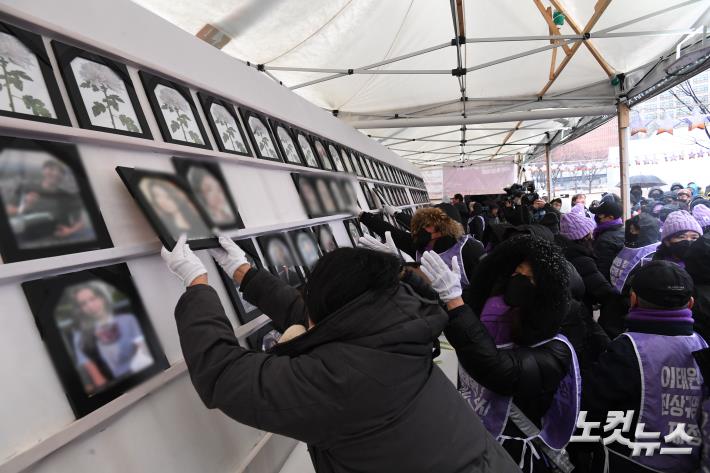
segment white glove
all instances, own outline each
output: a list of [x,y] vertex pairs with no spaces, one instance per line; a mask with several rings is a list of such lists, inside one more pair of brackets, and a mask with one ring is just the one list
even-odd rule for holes
[[383,211],[387,214],[393,217],[394,217],[397,210],[396,208],[388,204],[384,204],[383,207]]
[[178,277],[184,284],[186,288],[198,277],[207,273],[207,271],[201,260],[195,255],[186,242],[188,236],[183,233],[178,240],[171,253],[164,246],[161,251],[161,256],[166,263],[170,271]]
[[445,263],[438,254],[432,251],[426,251],[421,259],[421,269],[431,282],[432,288],[438,293],[441,300],[445,302],[449,302],[461,296],[462,293],[460,279],[460,269],[458,265],[457,257],[452,257],[452,264],[453,272]]
[[364,236],[359,238],[358,242],[358,246],[373,250],[392,254],[402,259],[406,262],[413,262],[413,259],[408,254],[399,251],[399,250],[394,243],[390,230],[385,233],[385,243],[382,243],[377,239],[369,235]]
[[230,238],[223,236],[219,236],[218,240],[222,248],[216,248],[208,250],[210,254],[225,272],[228,276],[233,277],[236,270],[241,266],[245,264],[250,264],[246,257],[246,253]]

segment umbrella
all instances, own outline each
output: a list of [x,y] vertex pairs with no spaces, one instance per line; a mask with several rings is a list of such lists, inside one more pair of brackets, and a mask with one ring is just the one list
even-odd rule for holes
[[[636,175],[634,176],[630,176],[629,181],[630,186],[639,186],[642,188],[659,187],[667,184],[655,175]],[[618,183],[615,187],[620,187],[622,183]]]

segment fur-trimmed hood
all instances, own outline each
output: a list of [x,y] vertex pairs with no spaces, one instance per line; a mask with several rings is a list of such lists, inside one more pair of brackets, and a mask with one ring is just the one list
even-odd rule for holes
[[513,273],[518,265],[525,260],[530,261],[537,290],[535,300],[530,304],[531,310],[522,318],[523,332],[527,346],[555,336],[560,331],[560,326],[570,307],[569,268],[560,248],[552,242],[529,235],[520,235],[500,243],[493,252],[481,260],[475,271],[470,289],[470,304],[476,313],[480,313],[487,299],[494,295],[494,291],[502,290],[501,286]]
[[427,226],[435,226],[443,236],[448,236],[457,240],[463,236],[464,232],[463,228],[460,222],[456,221],[447,215],[441,208],[423,208],[416,211],[411,222],[411,231],[412,235],[415,239],[423,228]]

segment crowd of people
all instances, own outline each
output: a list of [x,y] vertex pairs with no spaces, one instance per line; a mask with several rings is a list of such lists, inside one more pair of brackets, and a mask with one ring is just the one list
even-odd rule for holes
[[[609,193],[587,207],[586,195],[573,196],[570,211],[563,213],[561,199],[547,200],[520,186],[511,186],[499,202],[467,202],[458,194],[450,202],[419,209],[411,216],[385,206],[399,225],[392,225],[377,213],[362,212],[359,219],[376,237],[361,237],[359,248],[341,248],[321,257],[301,292],[263,270],[250,266],[240,248],[227,238],[220,238],[221,250],[210,250],[218,264],[239,283],[245,298],[267,313],[284,337],[265,354],[240,347],[201,262],[181,239],[172,251],[162,251],[168,266],[188,287],[175,311],[183,352],[194,385],[207,407],[218,408],[240,422],[306,442],[317,472],[471,472],[707,472],[710,467],[710,382],[710,297],[710,203],[695,184],[665,192],[632,190],[633,216],[625,220],[620,197]],[[447,380],[435,362],[442,333],[456,352],[459,364],[458,387]]]

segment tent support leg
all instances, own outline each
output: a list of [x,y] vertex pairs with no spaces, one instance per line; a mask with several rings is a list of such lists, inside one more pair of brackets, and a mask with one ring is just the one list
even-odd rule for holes
[[546,182],[548,194],[550,201],[554,198],[554,193],[552,188],[551,171],[551,163],[550,146],[549,142],[545,144],[546,168]]
[[624,219],[629,218],[631,215],[629,178],[629,106],[625,103],[620,103],[617,105],[619,153],[620,171],[620,187],[623,210],[623,215]]

